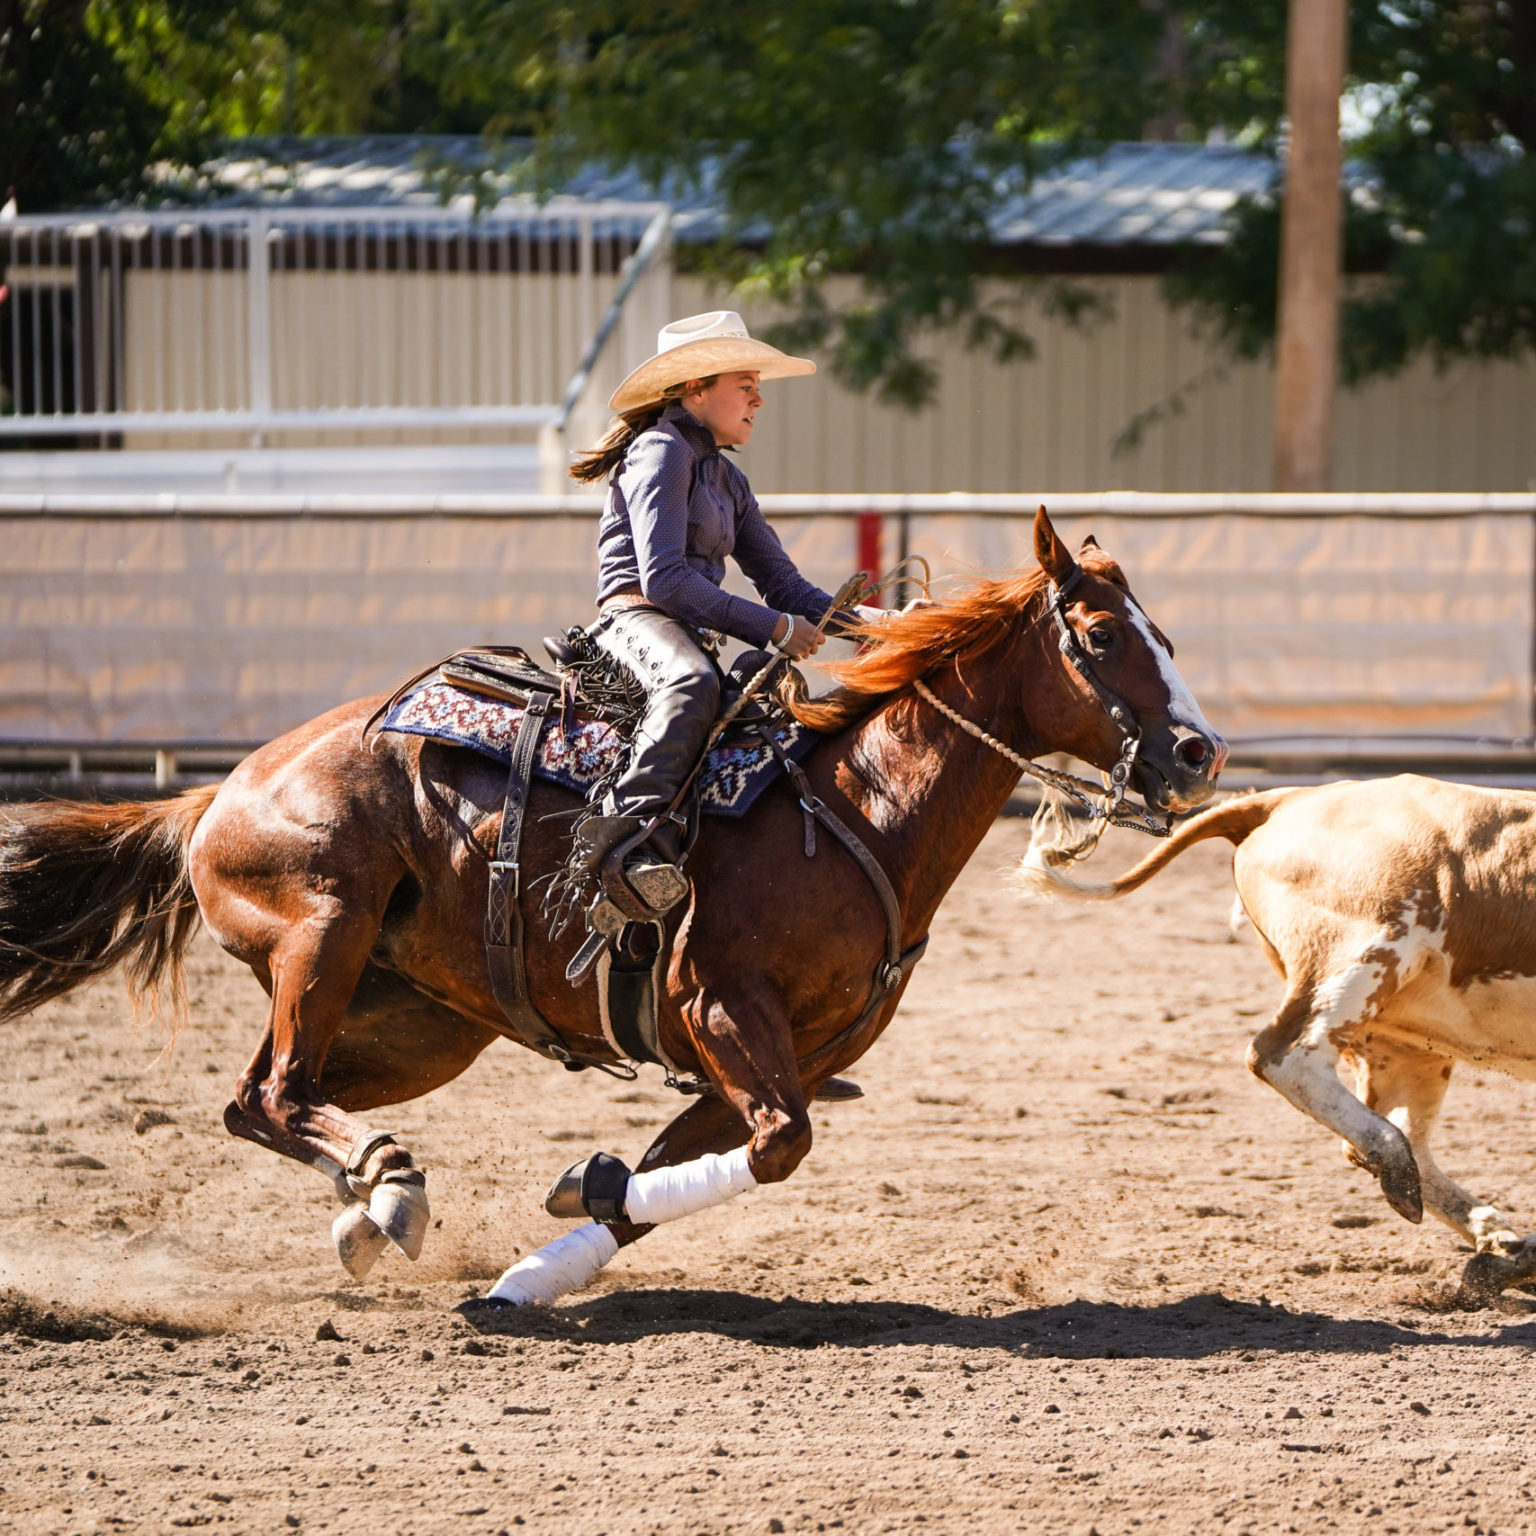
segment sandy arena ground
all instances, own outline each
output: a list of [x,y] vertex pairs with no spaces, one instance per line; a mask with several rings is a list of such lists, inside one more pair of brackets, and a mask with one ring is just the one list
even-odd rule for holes
[[[364,1285],[349,1282],[328,1247],[334,1197],[318,1176],[223,1134],[219,1115],[264,1015],[260,988],[203,938],[189,966],[194,1020],[171,1052],[131,1025],[120,985],[103,984],[9,1027],[0,1108],[0,1527],[15,1533],[174,1530],[481,1533],[1068,1532],[1530,1531],[1535,1319],[1524,1296],[1469,1314],[1442,1306],[1465,1255],[1446,1229],[1402,1223],[1330,1137],[1245,1073],[1242,1051],[1279,996],[1253,941],[1231,942],[1226,846],[1202,845],[1142,893],[1113,908],[1024,909],[1006,884],[1028,827],[999,822],[941,914],[901,1016],[859,1071],[867,1099],[816,1110],[817,1146],[793,1180],[653,1234],[567,1303],[479,1331],[452,1310],[512,1261],[563,1230],[541,1210],[544,1186],[565,1163],[597,1146],[634,1158],[677,1105],[652,1068],[634,1085],[552,1069],[512,1046],[495,1046],[460,1082],[377,1121],[401,1130],[428,1171],[437,1226],[419,1263],[388,1256]],[[1525,1088],[1464,1072],[1450,1094],[1442,1160],[1481,1194],[1536,1216]],[[1146,848],[1123,834],[1097,861],[1114,867]]]

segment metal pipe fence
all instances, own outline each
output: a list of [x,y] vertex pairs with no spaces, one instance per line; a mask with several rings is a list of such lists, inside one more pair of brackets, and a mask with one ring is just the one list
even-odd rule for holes
[[555,420],[584,349],[662,204],[509,200],[483,215],[462,207],[138,211],[26,217],[0,223],[0,280],[9,292],[0,309],[0,437],[118,447],[123,434],[238,431],[257,444],[274,431],[454,427],[537,428]]

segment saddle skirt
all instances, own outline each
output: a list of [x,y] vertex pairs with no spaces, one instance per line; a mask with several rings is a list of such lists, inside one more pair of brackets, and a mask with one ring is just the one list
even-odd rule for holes
[[[461,688],[434,673],[396,697],[380,721],[378,729],[421,736],[470,749],[508,766],[524,707]],[[552,711],[544,729],[534,763],[534,775],[590,798],[592,787],[615,769],[625,744],[612,725],[601,720],[562,719],[559,709]],[[769,785],[785,771],[778,757],[756,731],[730,733],[708,753],[699,782],[699,802],[704,813],[735,818],[745,814]],[[764,726],[791,761],[802,760],[815,745],[817,735],[789,717],[777,716]]]

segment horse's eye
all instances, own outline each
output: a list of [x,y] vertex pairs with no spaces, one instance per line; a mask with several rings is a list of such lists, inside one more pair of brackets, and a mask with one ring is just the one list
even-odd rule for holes
[[1113,632],[1105,626],[1099,625],[1089,629],[1088,638],[1095,651],[1101,653],[1109,648],[1113,641]]

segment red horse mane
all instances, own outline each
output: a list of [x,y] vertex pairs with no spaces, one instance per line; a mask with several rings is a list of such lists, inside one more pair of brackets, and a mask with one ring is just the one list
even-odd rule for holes
[[839,687],[822,698],[801,697],[788,701],[797,720],[818,732],[832,732],[861,717],[880,699],[902,689],[946,660],[963,662],[993,647],[1020,617],[1026,605],[1044,588],[1044,573],[1037,568],[1025,574],[986,580],[946,600],[847,631],[863,645],[858,655],[825,667]]
[[[988,650],[1005,637],[1046,585],[1045,573],[1037,566],[1026,573],[985,580],[943,601],[845,632],[862,643],[860,653],[846,660],[827,664],[826,670],[840,686],[820,699],[797,694],[783,699],[797,720],[820,733],[833,732],[863,716],[879,700],[902,689],[947,660],[962,664]],[[1128,585],[1119,566],[1094,545],[1079,556],[1085,568],[1125,589]]]

